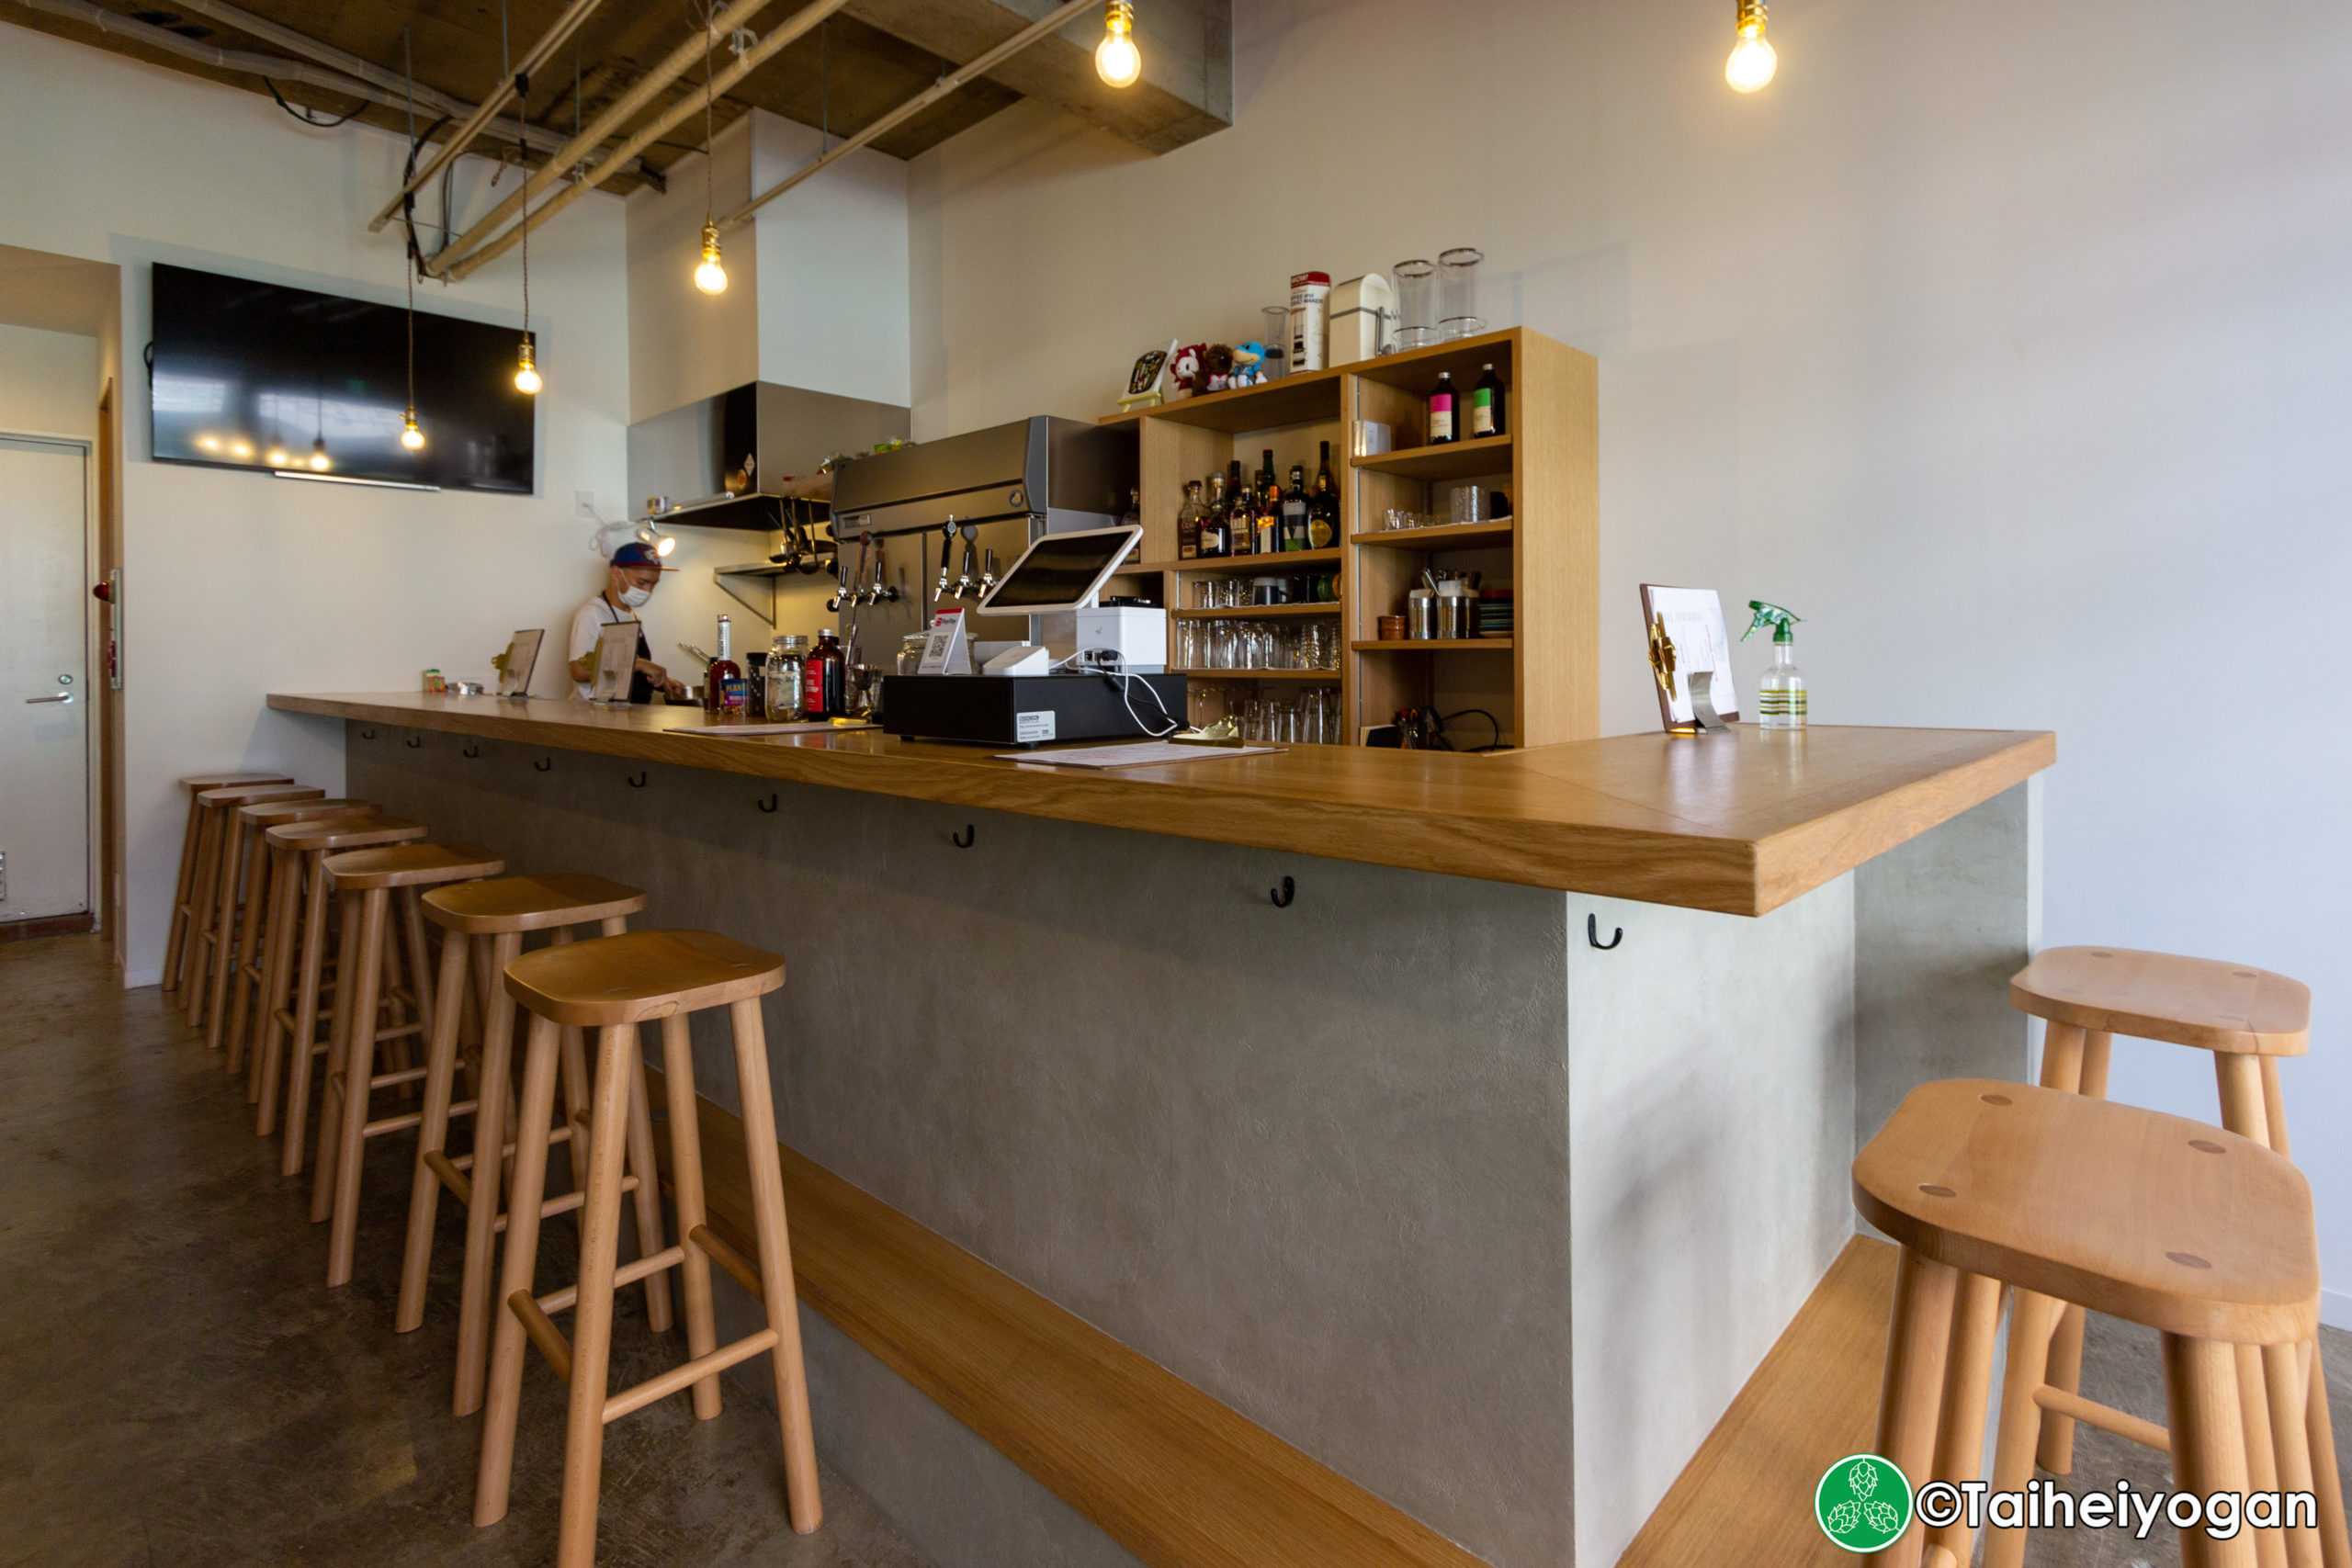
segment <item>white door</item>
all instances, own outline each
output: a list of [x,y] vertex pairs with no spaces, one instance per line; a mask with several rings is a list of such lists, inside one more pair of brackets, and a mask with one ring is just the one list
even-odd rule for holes
[[0,922],[81,913],[90,908],[88,745],[92,705],[85,668],[85,539],[87,448],[83,444],[0,435],[0,541],[5,541],[7,569],[0,573]]

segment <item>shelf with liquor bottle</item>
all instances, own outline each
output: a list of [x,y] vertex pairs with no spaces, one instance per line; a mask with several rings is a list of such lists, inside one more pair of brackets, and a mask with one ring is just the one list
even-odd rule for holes
[[[1221,618],[1320,625],[1335,615],[1340,637],[1337,671],[1204,669],[1195,680],[1247,683],[1339,679],[1350,737],[1411,706],[1489,713],[1503,741],[1529,746],[1598,735],[1597,367],[1589,355],[1516,327],[1113,417],[1103,423],[1136,425],[1138,436],[1144,558],[1122,578],[1159,577],[1159,601],[1204,631]],[[1199,555],[1197,526],[1222,477],[1261,495],[1271,449],[1279,506],[1298,467],[1312,507],[1317,470],[1328,468],[1337,510],[1318,547],[1268,556]],[[1379,642],[1378,619],[1403,614],[1425,570],[1479,575],[1481,624],[1497,635],[1437,642]],[[1292,582],[1291,604],[1236,604],[1202,584],[1273,576]],[[1451,492],[1470,487],[1483,493],[1479,522],[1452,524]],[[1388,426],[1387,451],[1359,451],[1365,424]],[[1391,513],[1410,515],[1412,526],[1388,528]],[[1189,481],[1202,486],[1188,518]],[[1491,515],[1507,496],[1508,515]]]

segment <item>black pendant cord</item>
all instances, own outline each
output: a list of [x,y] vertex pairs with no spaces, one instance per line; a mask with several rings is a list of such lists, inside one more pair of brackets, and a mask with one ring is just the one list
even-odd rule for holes
[[713,51],[715,29],[715,12],[707,6],[704,12],[706,92],[706,189],[707,200],[706,227],[715,221],[715,118],[713,75]]

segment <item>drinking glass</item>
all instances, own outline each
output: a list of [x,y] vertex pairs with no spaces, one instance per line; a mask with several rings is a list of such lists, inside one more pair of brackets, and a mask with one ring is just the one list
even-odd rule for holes
[[1193,607],[1196,609],[1211,608],[1215,606],[1216,586],[1215,579],[1195,580],[1192,585]]
[[1441,274],[1439,338],[1446,341],[1471,336],[1485,331],[1486,322],[1476,314],[1476,268],[1484,259],[1482,252],[1471,247],[1458,247],[1442,252],[1439,258]]
[[1287,375],[1290,341],[1290,318],[1287,305],[1262,307],[1261,313],[1264,322],[1261,336],[1266,356],[1260,367],[1268,380],[1282,379]]
[[1395,345],[1400,350],[1422,347],[1439,341],[1433,320],[1434,267],[1426,258],[1398,262],[1392,269],[1398,321]]

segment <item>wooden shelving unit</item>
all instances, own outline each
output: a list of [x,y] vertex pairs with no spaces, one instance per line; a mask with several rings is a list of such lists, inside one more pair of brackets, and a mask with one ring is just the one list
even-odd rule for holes
[[[1145,559],[1121,573],[1127,592],[1154,578],[1176,621],[1337,616],[1347,642],[1340,671],[1184,671],[1218,689],[1261,682],[1338,683],[1353,735],[1410,705],[1490,713],[1505,743],[1528,746],[1598,736],[1598,503],[1597,365],[1591,357],[1525,329],[1512,329],[1102,420],[1137,429]],[[1325,440],[1342,498],[1340,548],[1191,562],[1175,558],[1177,517],[1186,479],[1204,479],[1237,457],[1254,474],[1262,450],[1272,448],[1278,474],[1298,462],[1312,475]],[[1441,641],[1376,641],[1378,617],[1405,613],[1406,593],[1429,568],[1480,572],[1483,587],[1512,590],[1513,631],[1506,636]],[[1416,440],[1427,428],[1427,393],[1443,370],[1465,397],[1490,362],[1509,389],[1505,434],[1355,457],[1352,434],[1363,420],[1391,425],[1395,440]],[[1337,601],[1214,610],[1194,607],[1192,583],[1202,579],[1331,572],[1336,568]],[[1444,515],[1453,488],[1471,481],[1510,497],[1512,515],[1498,521],[1393,531],[1377,525],[1392,508]],[[1483,745],[1487,728],[1474,717],[1463,731]]]

